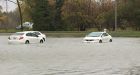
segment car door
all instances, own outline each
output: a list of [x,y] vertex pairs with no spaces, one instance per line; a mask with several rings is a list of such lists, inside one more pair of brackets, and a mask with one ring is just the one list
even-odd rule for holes
[[35,43],[39,40],[38,39],[37,35],[36,35],[32,33],[27,33],[26,35],[27,37],[27,41],[28,39],[30,43]]
[[42,33],[37,31],[34,32],[32,32],[40,37],[44,38],[46,37],[43,37]]
[[32,35],[32,41],[33,43],[37,43],[41,40],[39,40],[39,36],[33,33],[31,33]]
[[27,33],[26,36],[27,39],[25,40],[29,40],[30,43],[33,43],[34,41],[32,35],[32,33]]
[[108,40],[108,34],[107,33],[103,33],[102,36],[102,40],[103,42],[107,42]]

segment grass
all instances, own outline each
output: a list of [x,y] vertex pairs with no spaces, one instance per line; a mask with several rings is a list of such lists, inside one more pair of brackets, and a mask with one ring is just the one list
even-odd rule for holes
[[[48,37],[83,37],[89,33],[93,31],[44,31],[43,34],[44,32],[47,36]],[[121,30],[117,31],[109,31],[108,33],[112,35],[114,37],[140,37],[140,31],[129,31],[131,30],[124,31]],[[0,29],[0,33],[2,33],[0,35],[3,35],[8,33],[12,33],[20,31],[21,30],[10,29],[4,30]]]
[[0,33],[12,33],[20,31],[21,30],[11,29],[0,29]]
[[115,31],[113,32],[108,32],[114,37],[140,37],[140,31]]
[[67,32],[45,32],[46,35],[52,37],[82,37],[86,35],[86,32],[75,32],[71,31],[73,32],[67,31],[69,32],[65,31]]
[[[92,31],[83,31],[85,32],[77,31],[50,31],[48,32],[44,32],[47,36],[54,37],[83,37]],[[112,31],[107,33],[111,34],[113,37],[140,37],[140,31]]]

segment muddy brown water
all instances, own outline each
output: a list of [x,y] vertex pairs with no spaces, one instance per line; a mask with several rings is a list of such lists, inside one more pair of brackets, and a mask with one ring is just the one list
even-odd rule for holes
[[45,43],[43,44],[31,44],[27,45],[23,44],[8,44],[7,41],[8,36],[0,36],[0,75],[126,75],[131,69],[132,68],[136,66],[140,66],[140,38],[113,38],[113,42],[111,43],[84,43],[82,42],[83,38],[53,38],[49,37]]

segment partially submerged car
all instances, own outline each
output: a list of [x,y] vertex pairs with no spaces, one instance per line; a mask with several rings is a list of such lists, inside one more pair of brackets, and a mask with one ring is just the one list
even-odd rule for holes
[[22,32],[17,32],[8,37],[8,43],[23,43],[27,44],[34,43],[43,43],[44,41],[43,37],[39,36],[36,34],[30,31],[24,31]]
[[110,35],[106,32],[93,32],[89,33],[83,40],[85,40],[82,42],[100,42],[98,43],[107,42],[112,42],[112,36]]

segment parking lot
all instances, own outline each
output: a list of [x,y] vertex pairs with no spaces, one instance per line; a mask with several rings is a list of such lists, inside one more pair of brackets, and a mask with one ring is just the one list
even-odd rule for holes
[[47,42],[42,44],[31,44],[27,45],[23,44],[8,44],[7,40],[8,36],[0,36],[0,74],[3,75],[126,75],[132,68],[140,66],[140,38],[120,38],[122,37],[117,38],[113,38],[113,42],[105,43],[84,43],[82,42],[83,38],[67,38],[69,37],[63,38],[57,38],[51,37],[47,38]]

